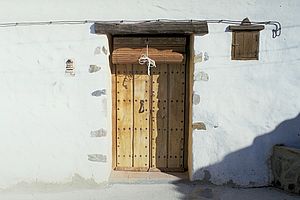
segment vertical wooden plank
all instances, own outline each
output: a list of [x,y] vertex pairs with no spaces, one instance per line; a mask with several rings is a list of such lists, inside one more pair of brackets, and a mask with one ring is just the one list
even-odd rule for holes
[[253,34],[254,40],[255,41],[253,45],[254,45],[254,55],[256,60],[260,59],[259,58],[259,41],[260,41],[259,39],[260,33],[259,31],[255,31]]
[[252,53],[252,33],[250,32],[245,32],[244,35],[244,39],[243,37],[244,43],[243,56],[241,57],[246,58],[251,58],[253,56]]
[[167,147],[168,140],[167,142],[168,122],[168,102],[167,104],[168,96],[167,86],[168,82],[168,69],[167,64],[160,64],[155,68],[153,68],[152,83],[152,136],[151,140],[152,144],[151,152],[151,160],[152,168],[157,168],[163,170],[167,168]]
[[192,148],[192,140],[191,142],[192,134],[192,103],[193,99],[192,94],[193,96],[194,70],[194,35],[191,35],[188,39],[187,47],[186,64],[185,69],[186,79],[185,110],[185,130],[184,151],[184,170],[190,170],[190,174],[191,173],[192,161],[193,163],[191,156]]
[[236,37],[236,32],[233,32],[232,35],[232,39],[231,54],[231,58],[232,60],[236,59],[237,53]]
[[169,129],[168,142],[168,168],[176,168],[174,169],[183,168],[184,142],[184,118],[185,84],[185,68],[184,63],[180,64],[173,64],[169,66],[169,86],[170,84],[169,91],[169,126],[168,131]]
[[[117,90],[116,81],[116,65],[113,64],[112,61],[111,57],[109,57],[109,63],[111,75],[111,84],[112,88],[111,89],[112,111],[111,115],[112,123],[112,169],[114,169],[116,168],[117,160],[117,140],[116,142],[117,135],[116,137],[117,132],[116,121],[117,121],[116,114],[116,107],[117,109],[116,100],[116,94]],[[110,55],[112,54],[113,48],[113,40],[112,35],[108,34],[107,36],[109,47]]]
[[114,170],[117,165],[117,144],[117,139],[116,141],[117,135],[116,137],[117,131],[117,115],[117,106],[116,102],[117,102],[116,96],[117,92],[116,77],[116,65],[114,65],[111,63],[110,62],[111,70],[112,88],[112,167]]
[[117,65],[117,79],[116,77],[117,85],[117,167],[132,167],[132,145],[133,129],[132,131],[133,123],[133,99],[132,101],[133,93],[133,78],[131,74],[132,72],[132,65]]
[[150,100],[149,95],[150,91],[149,85],[150,85],[149,81],[149,77],[147,73],[147,67],[144,65],[137,65],[139,64],[133,66],[134,76],[134,131],[133,142],[134,148],[133,146],[134,154],[133,167],[138,168],[149,168],[149,154],[150,148],[149,144],[150,136],[149,134],[150,114],[149,104]]
[[259,41],[259,31],[252,31],[251,34],[250,39],[251,37],[251,46],[250,44],[251,48],[250,46],[251,50],[251,58],[254,59],[258,59],[258,55]]
[[234,32],[235,36],[235,54],[236,58],[239,58],[244,56],[243,51],[244,53],[244,32]]
[[245,32],[244,35],[244,58],[250,58],[255,59],[256,57],[257,46],[258,42],[256,40],[257,35],[258,31],[252,31],[248,32]]

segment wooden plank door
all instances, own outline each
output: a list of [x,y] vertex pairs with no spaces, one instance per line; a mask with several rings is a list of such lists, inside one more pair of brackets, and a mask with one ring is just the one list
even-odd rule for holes
[[168,168],[174,170],[178,169],[179,170],[183,168],[184,144],[184,116],[185,84],[185,67],[183,63],[179,64],[176,64],[169,66],[169,90],[168,92],[169,96],[168,100],[169,104],[168,109],[169,114],[168,121],[169,127],[168,132],[169,130],[168,145]]
[[151,167],[163,171],[184,171],[183,159],[184,153],[184,116],[185,94],[185,67],[184,62],[177,64],[162,64],[153,70],[153,81],[152,94],[153,92],[152,100],[153,104],[152,120],[153,124],[152,127],[152,163]]
[[[128,58],[126,52],[129,52],[131,56],[135,56],[134,52],[138,52],[143,50],[134,49],[131,53],[127,47],[142,47],[146,38],[116,38],[114,41],[118,55],[113,56],[113,60],[116,70],[116,119],[116,137],[117,146],[116,153],[116,169],[123,170],[148,171],[148,170],[173,171],[184,171],[184,153],[185,131],[184,127],[185,103],[185,38],[147,38],[154,50],[158,59],[163,58],[169,62],[158,60],[157,67],[151,69],[151,75],[147,75],[147,67],[134,62],[135,58]],[[174,54],[169,57],[164,57],[166,53],[165,49],[179,52],[182,57],[182,61],[178,62],[178,55]],[[176,62],[172,62],[172,58],[176,58]],[[121,48],[126,48],[122,54]],[[162,50],[161,55],[159,50]]]
[[133,134],[133,125],[134,121],[133,116],[133,86],[132,65],[128,64],[124,65],[117,65],[116,74],[116,86],[117,90],[116,99],[117,97],[116,103],[117,107],[116,112],[117,121],[116,124],[117,138],[116,136],[117,148],[117,166],[124,169],[132,167],[133,162],[132,158],[133,154],[133,148],[132,144]]
[[150,146],[149,136],[150,131],[149,127],[150,123],[149,96],[149,80],[150,78],[147,73],[147,66],[135,64],[133,69],[134,87],[134,92],[133,90],[134,98],[134,107],[133,111],[134,119],[134,123],[133,150],[134,154],[133,167],[141,171],[147,171],[149,167],[149,152]]
[[151,136],[152,136],[151,140],[152,144],[151,153],[151,162],[152,160],[151,166],[152,170],[161,169],[166,169],[168,165],[167,159],[168,155],[168,115],[169,117],[168,110],[168,64],[161,64],[152,70],[152,117],[152,131]]

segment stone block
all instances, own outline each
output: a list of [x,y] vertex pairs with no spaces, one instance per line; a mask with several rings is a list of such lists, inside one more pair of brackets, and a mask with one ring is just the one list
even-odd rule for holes
[[300,149],[292,148],[284,146],[279,146],[277,145],[273,147],[273,153],[271,159],[271,167],[274,180],[273,179],[273,184],[277,187],[285,190],[286,191],[295,193],[300,194]]
[[197,63],[202,62],[202,52],[200,53],[195,55],[194,58],[194,63]]
[[202,71],[198,73],[197,73],[194,78],[195,81],[208,81],[209,79],[209,75],[206,73]]
[[97,72],[102,68],[100,66],[94,65],[90,65],[89,68],[89,73],[93,73]]
[[92,96],[96,96],[97,97],[101,96],[106,95],[106,89],[100,89],[102,90],[97,90],[91,93]]
[[196,129],[197,130],[206,130],[206,125],[202,122],[196,122],[192,124],[193,131],[194,130]]
[[103,163],[107,162],[107,156],[102,154],[90,154],[88,155],[88,159],[89,161],[98,162],[105,162]]
[[90,132],[90,136],[93,137],[103,137],[107,136],[107,131],[104,129],[102,128],[98,130],[94,130]]

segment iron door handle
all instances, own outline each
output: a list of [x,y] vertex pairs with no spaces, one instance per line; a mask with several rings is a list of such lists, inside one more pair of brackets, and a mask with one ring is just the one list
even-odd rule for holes
[[144,100],[140,100],[140,104],[139,113],[143,113],[144,111]]

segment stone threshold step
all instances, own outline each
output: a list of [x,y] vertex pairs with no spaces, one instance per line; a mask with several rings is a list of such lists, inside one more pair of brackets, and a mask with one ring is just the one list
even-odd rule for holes
[[189,181],[188,173],[187,172],[177,173],[151,172],[143,172],[123,171],[112,171],[109,178],[109,183],[168,183],[182,181]]

